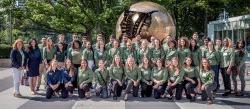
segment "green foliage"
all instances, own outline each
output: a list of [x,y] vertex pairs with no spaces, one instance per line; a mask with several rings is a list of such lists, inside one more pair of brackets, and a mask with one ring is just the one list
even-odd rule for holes
[[0,52],[1,50],[0,55],[0,59],[5,58],[9,58],[12,47],[9,45],[4,44],[0,44]]
[[25,36],[33,37],[39,33],[45,34],[58,33],[71,33],[76,32],[81,34],[85,34],[90,36],[94,39],[95,35],[100,32],[104,32],[106,36],[112,34],[110,33],[115,33],[116,22],[121,13],[126,9],[128,9],[131,4],[142,1],[150,1],[155,2],[165,7],[167,10],[176,20],[178,36],[186,35],[189,36],[195,31],[202,32],[206,32],[206,26],[209,21],[216,20],[218,16],[224,9],[229,12],[230,16],[236,16],[250,13],[250,0],[21,0],[26,2],[23,7],[16,7],[14,1],[16,0],[0,0],[0,17],[4,16],[5,22],[0,21],[4,26],[2,29],[0,26],[0,36],[1,42],[9,42],[7,31],[10,26],[5,26],[8,24],[10,12],[14,18],[12,20],[14,29],[19,30],[13,35],[24,35],[24,37],[26,33],[31,33]]

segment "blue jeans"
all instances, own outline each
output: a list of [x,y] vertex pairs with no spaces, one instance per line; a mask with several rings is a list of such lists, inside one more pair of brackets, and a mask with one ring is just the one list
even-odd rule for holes
[[216,83],[216,87],[215,90],[218,90],[220,86],[219,81],[219,65],[211,65],[211,68],[214,72],[214,82]]

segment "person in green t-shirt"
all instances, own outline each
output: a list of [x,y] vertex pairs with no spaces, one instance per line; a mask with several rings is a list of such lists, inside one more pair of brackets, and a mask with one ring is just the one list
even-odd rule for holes
[[113,43],[113,47],[108,51],[108,60],[109,62],[107,63],[111,63],[115,55],[120,55],[118,56],[122,57],[122,53],[120,52],[122,52],[120,47],[119,46],[119,41],[115,39]]
[[197,69],[197,67],[194,67],[192,62],[192,58],[190,57],[186,57],[185,60],[184,65],[182,69],[182,70],[184,73],[184,80],[183,84],[186,95],[186,98],[190,100],[192,102],[194,102],[196,98],[195,95],[196,94],[195,89],[197,86],[198,85],[199,73]]
[[104,60],[100,59],[98,63],[98,69],[95,70],[95,75],[96,91],[96,96],[103,98],[108,98],[108,86],[110,78],[109,73],[109,72],[105,67]]
[[93,69],[94,65],[94,54],[91,43],[92,42],[88,41],[86,43],[86,48],[83,50],[82,55],[82,59],[86,59],[88,61],[88,65],[90,69]]
[[141,74],[141,79],[140,83],[141,87],[141,97],[151,97],[152,93],[152,88],[153,84],[152,77],[152,70],[151,65],[149,59],[145,56],[144,58],[143,56],[142,63],[140,66]]
[[[246,50],[245,47],[245,41],[241,40],[240,40],[238,41],[237,41],[235,53],[235,66],[234,68],[236,69],[232,69],[232,77],[234,89],[235,93],[236,91],[236,96],[244,96],[245,92],[245,85],[246,87],[245,80],[245,71],[246,67],[245,62],[248,55]],[[238,91],[237,86],[237,81],[236,79],[238,75],[241,83],[241,89],[242,90]]]
[[119,55],[115,55],[112,63],[110,67],[109,68],[109,74],[111,78],[111,92],[113,95],[113,100],[117,100],[117,97],[120,97],[122,92],[124,81],[125,83],[125,79],[124,66],[122,63],[122,61]]
[[56,48],[55,48],[51,37],[47,38],[47,43],[46,47],[43,48],[43,52],[42,56],[46,66],[50,65],[50,61],[55,58]]
[[138,97],[139,83],[141,78],[141,74],[140,70],[136,65],[135,61],[133,57],[128,57],[126,64],[125,71],[127,85],[126,87],[124,100],[127,101],[128,99],[128,95],[131,91],[132,88],[133,90],[133,95],[134,97]]
[[133,48],[132,43],[130,40],[128,42],[127,40],[126,47],[124,47],[122,51],[123,51],[122,54],[123,54],[122,57],[124,63],[130,55],[131,56],[135,59],[136,63],[137,62],[137,58],[136,55],[137,57],[136,50]]
[[189,56],[191,55],[191,53],[188,47],[189,46],[188,41],[189,40],[185,37],[182,37],[179,41],[179,46],[177,52],[178,50],[177,54],[178,53],[179,66],[182,66],[184,62],[184,59]]
[[92,70],[88,68],[88,66],[87,59],[86,61],[85,59],[81,61],[81,65],[78,70],[78,75],[77,79],[78,85],[78,93],[80,98],[84,98],[84,97],[88,98],[92,95],[89,94],[91,94],[90,89],[92,85],[93,76],[93,72]]
[[232,43],[231,39],[227,38],[226,37],[223,41],[223,46],[221,50],[221,54],[220,63],[221,72],[223,80],[225,90],[224,94],[221,95],[224,96],[229,96],[227,95],[231,94],[231,71],[232,71],[231,69],[234,65],[235,55],[234,48],[232,48]]
[[171,63],[169,67],[169,73],[168,84],[167,89],[166,89],[170,96],[167,98],[170,100],[174,99],[173,98],[173,90],[176,89],[175,98],[177,100],[181,100],[182,96],[183,85],[182,85],[184,74],[183,70],[180,69],[180,65],[178,59],[179,58],[174,57],[173,59],[172,57]]
[[97,47],[95,48],[98,48],[94,50],[94,55],[95,63],[99,63],[97,62],[101,59],[104,60],[105,64],[105,66],[109,66],[108,59],[108,53],[105,48],[105,45],[103,41],[99,42],[99,43]]
[[161,47],[160,41],[157,39],[155,39],[154,42],[155,47],[151,49],[150,50],[150,55],[152,63],[155,64],[156,63],[156,59],[160,58],[161,59],[165,58],[164,57],[164,51]]
[[137,54],[136,52],[137,56],[135,56],[139,59],[137,59],[137,63],[141,64],[142,62],[143,57],[145,57],[145,56],[149,58],[150,58],[150,52],[148,47],[148,43],[149,44],[147,40],[142,40],[142,41],[141,45],[139,49],[137,49]]
[[111,36],[110,34],[109,41],[105,46],[105,48],[108,52],[112,47],[113,49],[113,43],[115,39],[115,35],[113,33]]
[[191,56],[193,63],[192,63],[195,67],[199,67],[201,58],[202,58],[202,54],[201,51],[198,46],[196,40],[191,39],[190,42],[190,47],[189,48],[191,53],[190,57]]
[[171,63],[171,59],[174,57],[177,57],[177,42],[173,39],[174,40],[169,40],[168,43],[169,49],[166,50],[168,51],[165,51],[165,63],[166,67]]
[[70,50],[68,50],[68,57],[71,61],[75,68],[78,69],[79,66],[80,68],[81,61],[82,51],[81,46],[81,42],[77,40],[75,40],[73,41],[71,46],[72,46]]
[[208,59],[210,63],[211,67],[211,68],[214,72],[215,73],[214,75],[214,79],[217,85],[217,87],[214,91],[214,93],[215,91],[216,93],[220,86],[219,83],[219,66],[220,60],[221,56],[220,58],[220,53],[214,49],[214,45],[212,41],[208,42],[208,50],[204,53],[204,57]]
[[214,81],[214,73],[210,66],[209,61],[205,58],[202,59],[202,60],[200,72],[200,79],[197,81],[199,81],[198,90],[201,90],[202,94],[202,101],[206,101],[208,97],[208,104],[212,104],[213,102],[213,96],[212,91],[216,89],[216,85]]
[[155,99],[164,98],[164,94],[166,87],[167,86],[166,81],[168,77],[168,73],[166,69],[164,68],[163,67],[163,63],[162,59],[158,58],[156,61],[156,66],[154,69],[153,67],[152,74],[153,87],[154,93],[154,97]]

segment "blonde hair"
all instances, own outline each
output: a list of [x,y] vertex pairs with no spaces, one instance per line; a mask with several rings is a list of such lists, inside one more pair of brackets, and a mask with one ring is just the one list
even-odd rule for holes
[[17,43],[21,42],[23,47],[21,48],[24,49],[24,45],[23,40],[19,38],[20,39],[15,40],[15,41],[12,46],[14,48],[12,49],[17,49]]
[[226,39],[228,43],[227,47],[230,48],[232,48],[233,44],[232,45],[232,40],[230,38],[226,37],[224,40]]
[[[133,57],[131,56],[129,56],[126,61],[126,66],[125,67],[131,70],[136,67],[135,61]],[[133,62],[133,64],[132,69],[130,66],[129,68],[128,61],[131,59]]]

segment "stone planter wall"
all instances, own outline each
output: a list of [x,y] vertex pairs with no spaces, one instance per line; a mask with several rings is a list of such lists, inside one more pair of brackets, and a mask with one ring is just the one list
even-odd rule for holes
[[0,67],[3,68],[9,68],[10,66],[10,62],[11,64],[10,59],[0,59]]

